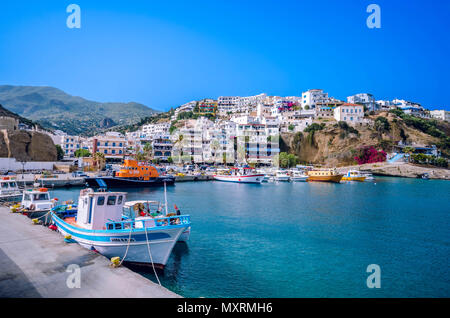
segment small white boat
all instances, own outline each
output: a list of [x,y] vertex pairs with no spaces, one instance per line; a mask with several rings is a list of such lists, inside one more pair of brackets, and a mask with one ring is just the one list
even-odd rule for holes
[[298,182],[306,182],[308,179],[308,175],[305,174],[301,171],[294,171],[291,177],[291,181]]
[[14,177],[1,177],[0,180],[0,202],[3,201],[9,202],[20,201],[22,197],[22,192],[18,187],[16,180]]
[[253,169],[249,168],[232,168],[221,174],[212,175],[214,179],[220,181],[240,183],[250,183],[259,184],[263,182],[265,175],[263,174],[259,174],[253,173]]
[[372,174],[373,173],[365,172],[361,172],[361,176],[362,174],[365,178],[365,181],[371,181],[375,180],[375,179]]
[[180,238],[190,227],[190,215],[178,215],[170,216],[162,215],[153,217],[151,210],[145,210],[147,201],[136,201],[125,204],[126,192],[95,192],[91,189],[86,189],[81,191],[78,203],[78,209],[76,217],[64,217],[52,211],[52,219],[57,230],[64,235],[70,235],[72,239],[87,249],[94,250],[109,258],[118,257],[125,262],[147,265],[153,265],[160,268],[164,268],[175,245]]
[[275,180],[281,182],[288,182],[290,181],[290,177],[287,171],[283,170],[277,170],[275,174]]
[[56,204],[57,199],[52,199],[49,192],[47,188],[40,188],[34,189],[24,190],[22,196],[22,200],[19,208],[15,209],[16,212],[19,212],[31,218],[38,218],[48,213]]

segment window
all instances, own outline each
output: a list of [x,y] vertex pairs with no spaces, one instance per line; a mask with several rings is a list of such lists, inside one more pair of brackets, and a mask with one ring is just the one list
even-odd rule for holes
[[98,196],[97,205],[100,206],[104,205],[105,199],[105,197],[104,196],[100,196],[99,198]]
[[119,196],[118,199],[117,204],[121,204],[123,200],[123,196]]
[[115,205],[116,201],[116,196],[109,196],[108,198],[107,205]]

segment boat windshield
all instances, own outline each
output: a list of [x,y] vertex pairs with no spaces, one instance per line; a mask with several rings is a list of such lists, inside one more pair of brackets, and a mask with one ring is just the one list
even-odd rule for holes
[[33,196],[33,200],[36,201],[46,201],[50,200],[49,195],[48,193],[40,193],[38,194],[34,194]]

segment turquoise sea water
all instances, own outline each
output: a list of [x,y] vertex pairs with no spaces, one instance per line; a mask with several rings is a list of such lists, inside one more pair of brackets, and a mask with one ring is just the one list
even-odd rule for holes
[[[442,181],[383,177],[373,182],[336,184],[318,183],[288,183],[253,185],[215,182],[178,183],[168,189],[169,205],[177,204],[183,213],[191,215],[192,229],[189,244],[178,243],[161,278],[162,284],[173,291],[187,297],[450,297],[450,182]],[[368,264],[378,264],[381,269],[381,289],[369,289],[365,282],[369,275],[366,271]],[[140,190],[129,190],[128,200],[145,198],[163,200],[163,188]],[[77,199],[79,189],[52,191],[60,200]],[[153,272],[140,272],[154,281]]]

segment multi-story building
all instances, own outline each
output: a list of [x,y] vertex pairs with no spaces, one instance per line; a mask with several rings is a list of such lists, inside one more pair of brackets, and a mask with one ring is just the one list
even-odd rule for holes
[[450,112],[445,110],[434,110],[430,111],[431,118],[432,116],[433,118],[445,121],[450,121]]
[[225,115],[229,113],[233,113],[237,111],[239,105],[239,101],[240,97],[238,96],[220,96],[218,99],[218,110],[221,115]]
[[311,89],[307,91],[302,93],[302,107],[304,110],[307,105],[310,108],[315,108],[318,103],[326,103],[330,101],[330,99],[328,95],[328,93],[324,93],[322,89]]
[[108,132],[103,135],[92,137],[89,149],[91,153],[98,152],[103,153],[107,159],[112,159],[109,161],[114,161],[114,159],[122,159],[126,152],[127,144],[125,136],[120,133],[116,132]]
[[193,111],[193,110],[197,104],[197,101],[192,101],[182,105],[174,110],[174,114],[171,118],[171,120],[176,120],[179,114],[183,112],[188,112]]
[[361,93],[351,96],[347,97],[347,102],[353,104],[360,104],[364,106],[365,106],[368,111],[374,111],[378,110],[378,105],[375,100],[374,96],[371,94],[365,93]]
[[142,132],[148,137],[154,136],[157,135],[163,135],[168,134],[170,128],[170,124],[169,122],[165,122],[163,123],[148,124],[143,126],[142,127]]
[[343,105],[339,106],[334,109],[334,118],[338,121],[343,121],[351,124],[358,123],[362,122],[364,118],[364,107],[361,105],[356,104],[344,103]]
[[61,141],[60,143],[61,147],[63,150],[66,157],[74,157],[77,150],[83,148],[82,146],[83,138],[76,136],[62,135],[64,136],[60,136]]
[[218,105],[218,104],[217,100],[211,99],[204,99],[200,101],[199,101],[197,105],[200,113],[216,113]]
[[153,158],[165,161],[165,160],[169,160],[167,159],[172,156],[173,143],[170,137],[170,135],[166,134],[168,135],[164,135],[154,136],[152,143],[152,150]]

